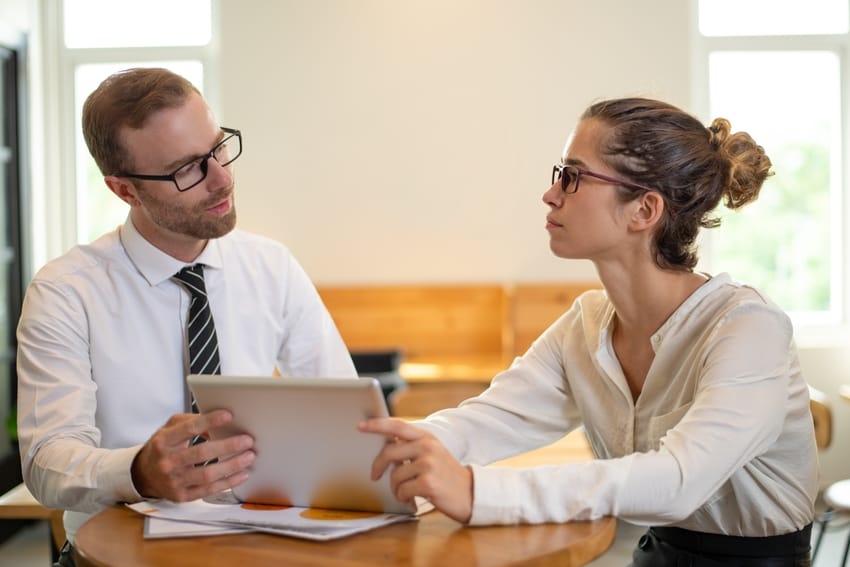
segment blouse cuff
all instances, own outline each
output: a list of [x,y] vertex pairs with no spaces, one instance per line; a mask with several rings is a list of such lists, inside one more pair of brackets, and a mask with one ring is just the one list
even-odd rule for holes
[[503,467],[487,467],[476,465],[470,465],[473,475],[473,506],[469,525],[500,525],[516,523],[517,514],[521,507],[516,486],[516,471]]

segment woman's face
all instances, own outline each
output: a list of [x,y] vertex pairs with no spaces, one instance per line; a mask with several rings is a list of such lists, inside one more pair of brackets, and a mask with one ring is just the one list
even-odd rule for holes
[[[565,193],[561,187],[561,181],[557,180],[543,195],[543,200],[551,209],[546,218],[546,228],[550,236],[550,248],[555,255],[562,258],[600,260],[628,252],[625,242],[628,233],[626,220],[630,204],[622,202],[618,197],[613,183],[587,175],[579,175],[579,190],[574,193]],[[615,178],[619,175],[603,163],[599,151],[607,126],[598,120],[591,119],[580,122],[567,144],[562,157],[562,163]]]

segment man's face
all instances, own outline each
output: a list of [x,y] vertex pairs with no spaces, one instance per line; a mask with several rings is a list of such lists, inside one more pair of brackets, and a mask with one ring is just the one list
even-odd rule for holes
[[[138,206],[134,207],[133,220],[140,232],[155,245],[168,251],[170,242],[190,240],[203,240],[219,237],[231,231],[235,227],[236,215],[233,199],[234,179],[231,164],[223,168],[214,158],[207,161],[207,175],[199,184],[183,192],[179,191],[172,181],[133,180]],[[123,142],[131,157],[134,173],[150,175],[167,175],[186,163],[211,151],[226,135],[220,128],[203,99],[193,94],[181,107],[160,111],[140,130],[127,129],[122,134]]]

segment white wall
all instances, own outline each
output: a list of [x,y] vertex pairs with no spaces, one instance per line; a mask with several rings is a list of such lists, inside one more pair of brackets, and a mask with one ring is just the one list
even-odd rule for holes
[[237,167],[239,224],[287,242],[317,282],[531,281],[596,278],[589,264],[554,259],[549,250],[541,198],[574,120],[590,102],[603,97],[644,93],[685,105],[689,100],[688,2],[657,0],[647,2],[536,0],[270,0],[222,3],[221,70],[222,123],[243,129],[246,150]]

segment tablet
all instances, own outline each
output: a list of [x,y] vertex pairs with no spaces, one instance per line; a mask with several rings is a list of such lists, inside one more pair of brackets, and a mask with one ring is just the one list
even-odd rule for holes
[[378,381],[373,378],[292,378],[205,375],[191,375],[186,379],[201,412],[227,408],[235,417],[229,426],[209,432],[213,439],[241,433],[250,434],[254,439],[255,460],[246,482],[232,489],[234,495],[245,503],[390,513],[415,513],[415,506],[400,502],[391,493],[388,474],[373,482],[370,477],[372,462],[386,442],[383,436],[357,431],[357,423],[364,418],[388,416],[387,406]]

